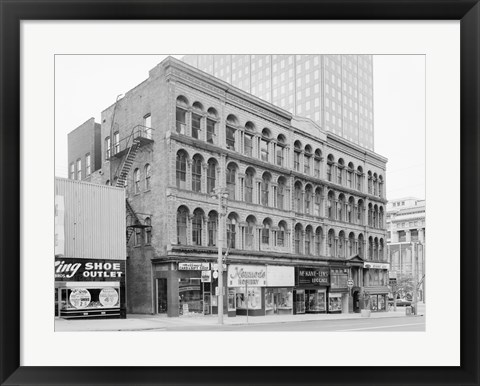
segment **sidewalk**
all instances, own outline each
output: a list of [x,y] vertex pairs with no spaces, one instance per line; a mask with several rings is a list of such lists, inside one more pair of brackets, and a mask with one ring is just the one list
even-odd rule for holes
[[[67,320],[59,318],[55,320],[55,331],[59,332],[64,331],[137,331],[160,330],[170,327],[207,326],[217,325],[218,321],[217,315],[201,316],[196,315],[176,317],[171,318],[161,315],[129,314],[126,319],[99,319]],[[350,314],[314,314],[292,315],[248,316],[248,324],[283,323],[305,321],[351,320],[354,319],[366,319],[359,313],[354,313]],[[397,307],[397,311],[379,312],[372,312],[370,317],[371,319],[382,318],[406,317],[405,307]],[[238,325],[247,324],[247,317],[243,316],[229,317],[225,314],[224,319],[224,325]],[[419,302],[417,316],[425,315],[425,304]]]

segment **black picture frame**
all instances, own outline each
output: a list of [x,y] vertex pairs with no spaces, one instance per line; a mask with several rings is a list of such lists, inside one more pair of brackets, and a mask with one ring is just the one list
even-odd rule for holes
[[[0,228],[0,291],[0,385],[25,385],[44,384],[59,385],[102,384],[219,385],[324,385],[329,384],[410,385],[479,385],[479,380],[479,256],[478,218],[480,99],[480,6],[477,0],[420,0],[416,1],[356,0],[306,0],[248,1],[244,0],[222,1],[218,0],[136,1],[49,1],[45,0],[27,1],[0,0],[1,49],[0,206],[1,219]],[[461,25],[461,243],[461,365],[457,367],[311,367],[280,368],[264,367],[233,368],[191,367],[187,368],[167,367],[20,367],[20,199],[21,195],[20,174],[20,21],[25,20],[101,20],[222,19],[227,20],[252,19],[310,20],[459,20]]]

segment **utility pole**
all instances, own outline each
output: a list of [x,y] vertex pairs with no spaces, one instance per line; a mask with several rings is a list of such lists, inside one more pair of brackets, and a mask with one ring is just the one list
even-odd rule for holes
[[214,188],[214,197],[218,199],[218,231],[217,235],[218,253],[217,261],[218,271],[218,323],[223,325],[223,260],[222,256],[223,240],[224,228],[223,226],[224,222],[224,218],[226,217],[228,193],[225,187]]
[[412,260],[413,280],[414,287],[413,298],[414,309],[413,312],[416,316],[417,314],[417,301],[418,303],[417,294],[418,279],[417,268],[417,253],[416,249],[418,244],[414,241],[412,244]]

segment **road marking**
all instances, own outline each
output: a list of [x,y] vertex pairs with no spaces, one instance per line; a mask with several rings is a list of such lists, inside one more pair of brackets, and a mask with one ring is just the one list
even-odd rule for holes
[[424,323],[413,323],[409,324],[405,324],[391,325],[377,326],[373,327],[357,328],[353,329],[337,330],[337,331],[341,332],[352,331],[367,330],[383,328],[403,327],[405,326],[424,325],[426,324]]

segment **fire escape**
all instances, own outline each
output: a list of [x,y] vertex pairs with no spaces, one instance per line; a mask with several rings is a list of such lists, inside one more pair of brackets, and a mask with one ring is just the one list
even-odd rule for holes
[[[116,187],[124,187],[129,173],[133,165],[136,156],[140,148],[146,145],[153,143],[152,134],[153,129],[140,125],[136,125],[128,136],[117,142],[113,143],[113,147],[111,153],[110,161],[118,160],[120,161],[113,176],[113,180]],[[126,216],[127,224],[126,235],[127,245],[132,234],[137,229],[151,228],[151,224],[146,224],[144,219],[140,217],[150,216],[135,212],[127,197],[126,202]]]

